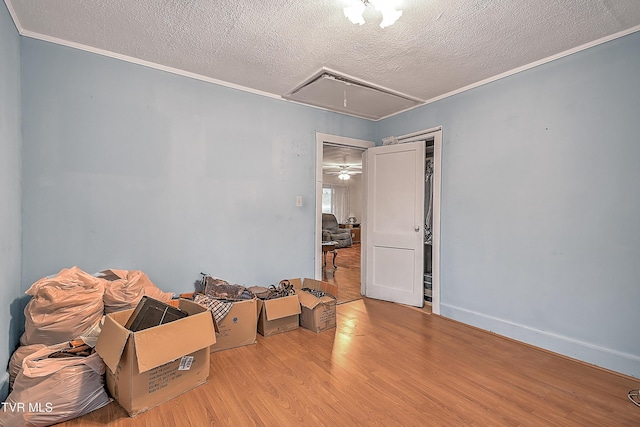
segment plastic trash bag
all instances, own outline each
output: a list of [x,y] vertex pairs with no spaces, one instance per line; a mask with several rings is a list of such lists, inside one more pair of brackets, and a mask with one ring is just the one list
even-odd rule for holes
[[111,402],[104,388],[104,380],[105,364],[97,353],[84,357],[48,358],[50,354],[70,347],[66,342],[61,344],[46,347],[31,354],[24,359],[22,367],[15,380],[13,389],[4,404],[4,410],[0,412],[0,427],[48,426],[79,417],[104,406]]
[[45,345],[41,344],[32,344],[34,345],[21,346],[16,349],[12,355],[9,364],[9,390],[12,390],[15,379],[22,368],[22,365],[25,358],[33,353],[46,347]]
[[144,272],[137,270],[126,270],[108,269],[97,273],[96,276],[104,281],[105,290],[103,299],[104,303],[104,309],[106,314],[127,309],[135,308],[138,303],[144,295],[163,302],[167,302],[173,298],[173,293],[169,292],[164,292],[155,285]]
[[40,344],[51,345],[71,340],[93,329],[102,318],[104,307],[103,302],[104,286],[103,281],[83,271],[76,266],[69,269],[63,269],[56,275],[43,278],[34,283],[25,293],[33,296],[25,308],[25,331],[20,340],[22,345]]

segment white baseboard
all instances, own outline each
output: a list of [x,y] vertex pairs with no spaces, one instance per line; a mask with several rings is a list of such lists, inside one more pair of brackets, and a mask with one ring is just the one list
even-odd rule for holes
[[533,328],[529,326],[516,323],[481,313],[446,304],[440,303],[441,315],[457,321],[550,351],[584,362],[640,379],[640,357],[608,348],[581,341],[565,336]]

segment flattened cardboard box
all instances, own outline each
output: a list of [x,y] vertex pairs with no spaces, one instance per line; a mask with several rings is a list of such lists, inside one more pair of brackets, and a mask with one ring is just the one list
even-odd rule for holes
[[187,300],[179,300],[179,308],[188,312],[189,316],[173,322],[136,332],[130,331],[123,327],[133,310],[129,310],[112,313],[107,315],[95,349],[107,364],[106,381],[109,392],[132,417],[148,410],[206,382],[209,374],[210,346],[216,343],[214,319],[212,315],[206,308]]
[[257,310],[257,299],[241,301],[234,302],[232,307],[228,314],[217,324],[216,343],[211,346],[211,352],[214,352],[256,343],[257,319],[258,315]]
[[[305,278],[303,282],[300,278],[290,280],[294,287],[299,298],[301,307],[300,322],[300,326],[313,331],[317,333],[325,331],[336,327],[336,309],[338,288],[337,285],[312,279]],[[309,292],[301,290],[307,288],[325,292],[327,295],[319,298]]]
[[258,320],[257,329],[259,333],[265,337],[293,330],[299,328],[299,315],[301,311],[299,300],[297,295],[290,295],[290,296],[266,300],[258,299]]

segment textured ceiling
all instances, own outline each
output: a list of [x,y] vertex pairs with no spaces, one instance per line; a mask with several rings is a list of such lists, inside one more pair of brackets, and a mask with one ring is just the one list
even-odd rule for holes
[[640,29],[640,0],[399,0],[404,15],[391,27],[380,29],[380,15],[370,5],[365,13],[366,25],[352,25],[342,13],[345,0],[270,0],[266,1],[244,0],[5,0],[21,34],[114,56],[279,98],[325,67],[424,101],[429,101],[603,38]]

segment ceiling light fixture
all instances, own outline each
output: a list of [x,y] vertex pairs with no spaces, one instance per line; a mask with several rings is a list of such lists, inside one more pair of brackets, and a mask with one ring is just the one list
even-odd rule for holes
[[342,180],[349,180],[350,178],[350,177],[349,173],[345,170],[344,170],[339,173],[338,178]]
[[372,4],[375,8],[377,10],[381,12],[383,17],[380,27],[384,28],[393,24],[402,16],[402,10],[397,10],[395,5],[396,1],[394,0],[350,0],[350,5],[344,8],[344,14],[352,23],[362,25],[365,23],[363,14],[368,4]]

